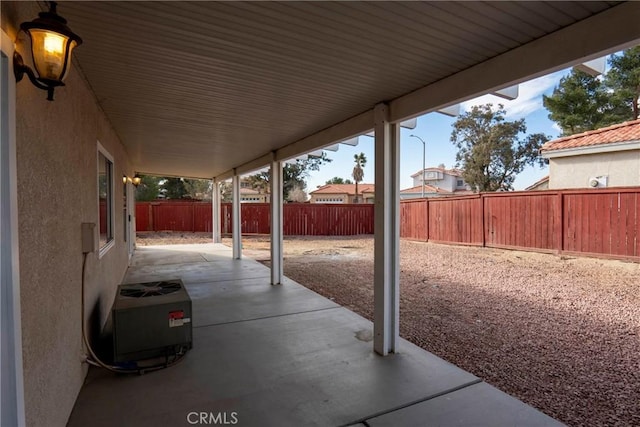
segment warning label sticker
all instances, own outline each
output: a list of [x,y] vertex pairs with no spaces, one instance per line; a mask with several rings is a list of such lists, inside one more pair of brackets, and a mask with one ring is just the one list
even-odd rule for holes
[[180,310],[178,311],[173,311],[169,313],[169,326],[170,328],[183,326],[183,325],[191,322],[191,319],[187,317],[184,317],[184,311]]

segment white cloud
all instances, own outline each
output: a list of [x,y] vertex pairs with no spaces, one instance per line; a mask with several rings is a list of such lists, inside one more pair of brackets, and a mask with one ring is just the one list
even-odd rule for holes
[[512,118],[521,118],[538,110],[544,108],[542,102],[542,95],[554,88],[558,83],[560,79],[567,71],[565,70],[540,77],[520,84],[519,87],[519,96],[515,99],[510,101],[493,95],[485,95],[462,103],[462,109],[466,111],[470,110],[472,106],[491,103],[495,105],[499,104],[503,104],[505,108],[507,117]]

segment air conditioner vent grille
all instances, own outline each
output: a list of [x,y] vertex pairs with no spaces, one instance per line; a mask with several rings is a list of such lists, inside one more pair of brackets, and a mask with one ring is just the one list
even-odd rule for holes
[[152,282],[129,285],[120,288],[120,296],[125,297],[140,298],[168,295],[178,291],[182,288],[181,283],[177,282],[161,281],[156,282]]

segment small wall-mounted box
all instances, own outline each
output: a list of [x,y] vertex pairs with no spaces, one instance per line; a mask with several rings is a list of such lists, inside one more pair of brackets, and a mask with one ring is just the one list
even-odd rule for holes
[[96,223],[82,223],[81,226],[82,248],[82,252],[86,254],[97,251],[98,247],[97,237],[96,232]]
[[589,182],[588,183],[590,188],[602,188],[607,187],[608,183],[608,178],[607,174],[602,176],[598,176],[589,178]]

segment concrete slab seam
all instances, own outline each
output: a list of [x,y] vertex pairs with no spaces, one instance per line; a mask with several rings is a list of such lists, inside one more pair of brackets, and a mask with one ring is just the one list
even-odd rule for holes
[[391,413],[421,403],[446,395],[483,382],[483,380],[479,378],[477,379],[450,389],[419,399],[410,402],[406,404],[400,405],[390,409],[381,411],[359,419],[346,423],[338,427],[347,427],[361,423],[368,427],[369,425],[367,421],[377,417]]
[[246,319],[232,321],[228,322],[216,323],[205,325],[193,326],[193,330],[194,329],[209,327],[226,325],[259,320],[269,319],[302,314],[311,313],[329,310],[340,309],[344,307],[339,306],[335,307],[329,307],[311,310],[296,312],[279,314],[277,315],[268,316]]

